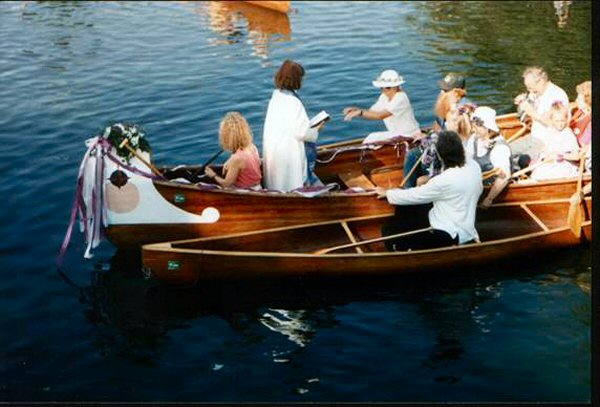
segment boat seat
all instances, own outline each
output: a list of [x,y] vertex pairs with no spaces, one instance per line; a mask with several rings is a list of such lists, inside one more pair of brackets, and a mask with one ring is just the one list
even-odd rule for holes
[[375,189],[376,186],[359,170],[355,170],[347,172],[338,174],[339,177],[344,183],[348,188],[352,188],[356,187],[361,188],[366,190],[369,189]]
[[397,187],[402,182],[403,176],[403,164],[394,164],[376,168],[370,171],[370,178],[372,182],[376,185],[384,188],[388,188]]

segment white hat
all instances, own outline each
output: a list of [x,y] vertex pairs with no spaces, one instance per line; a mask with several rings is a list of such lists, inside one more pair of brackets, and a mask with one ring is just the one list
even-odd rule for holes
[[401,76],[394,70],[385,70],[372,82],[373,86],[379,88],[390,87],[394,87],[399,86],[405,82],[402,76]]
[[496,111],[492,108],[485,106],[477,107],[473,112],[472,117],[477,118],[483,121],[483,126],[487,128],[496,132],[499,132],[500,130],[496,122]]

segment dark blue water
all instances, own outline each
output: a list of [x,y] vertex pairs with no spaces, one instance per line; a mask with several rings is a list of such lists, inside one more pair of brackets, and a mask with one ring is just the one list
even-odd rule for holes
[[62,279],[53,264],[66,228],[78,165],[84,152],[83,141],[114,121],[132,121],[145,127],[157,163],[202,163],[216,151],[219,119],[229,110],[239,110],[248,118],[259,145],[274,72],[285,58],[297,59],[308,70],[301,94],[312,114],[324,109],[334,114],[319,138],[324,143],[357,137],[383,128],[380,123],[341,120],[341,110],[348,105],[370,106],[378,95],[370,82],[382,69],[395,68],[406,78],[406,89],[421,125],[430,124],[438,80],[451,69],[466,74],[470,99],[508,113],[514,96],[524,90],[520,74],[526,65],[541,65],[574,99],[575,85],[591,77],[591,2],[573,2],[566,25],[558,28],[553,2],[372,2],[334,3],[294,1],[290,16],[279,16],[249,7],[198,2],[147,3],[107,2],[0,2],[0,169],[4,179],[0,186],[4,210],[0,212],[2,276],[0,287],[0,400],[5,401],[493,401],[589,401],[591,392],[590,296],[591,249],[587,247],[451,275],[444,272],[402,279],[264,282],[257,284],[205,285],[193,290],[164,289],[138,276],[135,255],[118,253],[105,241],[92,260],[83,260],[83,236],[74,234],[64,268],[78,288]]

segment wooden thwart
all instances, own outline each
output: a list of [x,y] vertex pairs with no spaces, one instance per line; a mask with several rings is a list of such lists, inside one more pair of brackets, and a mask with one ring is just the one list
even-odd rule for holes
[[381,237],[367,240],[350,244],[341,245],[323,249],[314,252],[314,254],[319,255],[330,253],[330,252],[359,246],[364,245],[375,243],[388,240],[395,238],[411,235],[424,232],[432,229],[432,227],[425,228],[407,232],[391,235]]
[[377,187],[359,170],[355,170],[357,171],[352,171],[338,174],[341,180],[345,183],[348,188],[359,187],[357,188],[362,188],[366,190],[370,189],[374,189]]
[[[346,221],[342,221],[341,223],[349,238],[352,243],[357,243],[357,241],[354,235],[351,231]],[[359,253],[364,253],[363,251],[360,247],[356,246],[355,248],[358,254]]]

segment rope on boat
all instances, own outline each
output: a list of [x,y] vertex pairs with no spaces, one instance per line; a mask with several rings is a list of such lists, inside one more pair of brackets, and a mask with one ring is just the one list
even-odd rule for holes
[[405,147],[408,151],[409,143],[406,141],[393,141],[395,142],[375,143],[371,143],[358,146],[339,147],[335,149],[335,150],[331,156],[325,159],[315,159],[320,164],[326,164],[330,163],[340,154],[344,152],[353,151],[361,151],[360,161],[362,162],[364,159],[368,150],[376,150],[386,145],[392,145],[396,151],[399,158],[400,154],[400,146],[405,145]]

